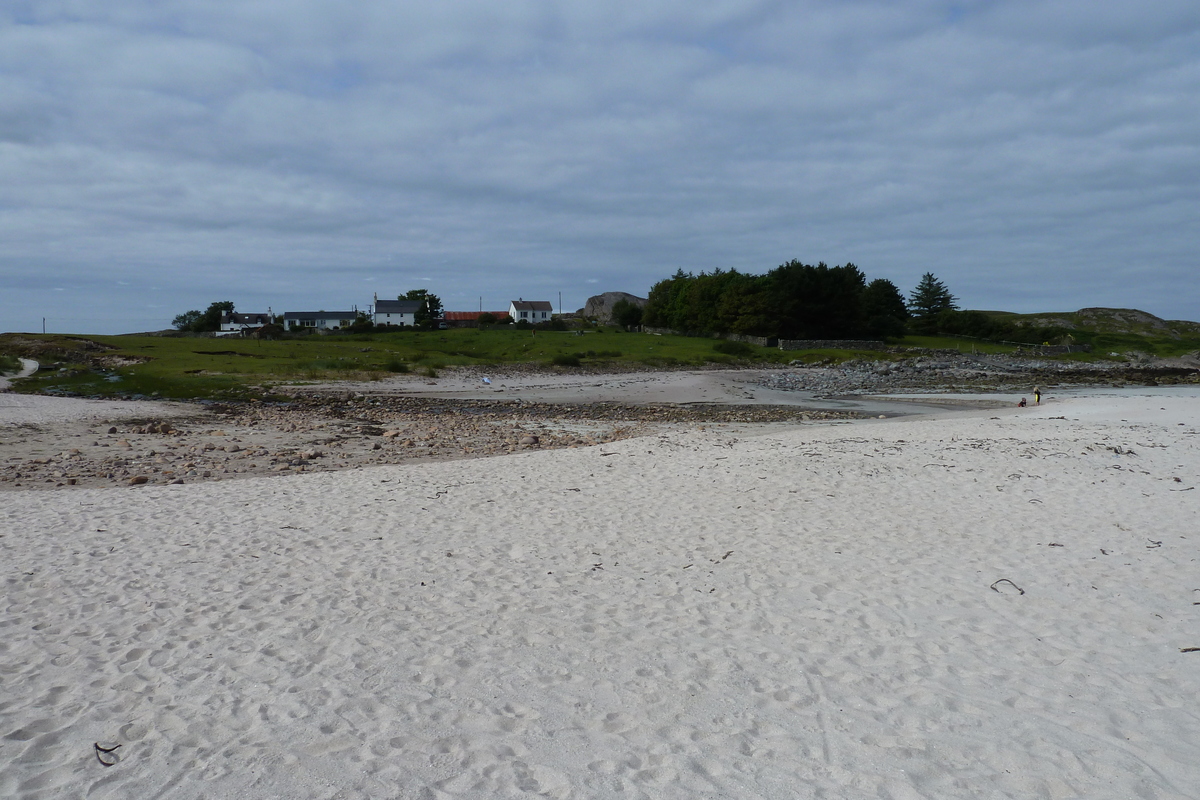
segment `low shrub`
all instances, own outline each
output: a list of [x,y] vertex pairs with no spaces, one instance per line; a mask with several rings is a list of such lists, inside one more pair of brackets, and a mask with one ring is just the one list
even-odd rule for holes
[[314,361],[312,365],[315,369],[335,371],[347,371],[360,369],[361,367],[356,361],[346,358],[331,358]]
[[581,363],[579,355],[575,354],[557,354],[551,359],[551,363],[555,366],[570,367],[580,367]]
[[752,357],[755,353],[754,348],[747,343],[733,340],[722,340],[717,342],[713,346],[713,350],[718,353],[736,357],[745,358]]

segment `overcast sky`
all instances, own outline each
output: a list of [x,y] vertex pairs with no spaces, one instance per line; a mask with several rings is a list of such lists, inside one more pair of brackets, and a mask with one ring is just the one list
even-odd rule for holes
[[1200,320],[1200,5],[1196,0],[1009,2],[736,0],[339,2],[299,0],[6,0],[0,4],[0,330],[74,332],[113,333],[166,328],[177,313],[228,299],[241,311],[342,310],[423,287],[441,296],[448,310],[501,309],[513,298],[548,300],[570,312],[603,290],[644,294],[676,270],[765,272],[786,261],[856,263],[870,279],[887,277],[907,295],[927,270],[942,278],[964,307],[1032,312],[1096,306],[1137,307],[1166,318]]

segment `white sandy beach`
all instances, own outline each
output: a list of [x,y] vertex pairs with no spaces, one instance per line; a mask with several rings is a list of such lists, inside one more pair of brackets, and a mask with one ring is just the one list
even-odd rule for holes
[[0,494],[0,556],[5,584],[0,622],[0,796],[22,798],[999,798],[1194,798],[1200,796],[1200,662],[1200,633],[1200,405],[1194,392],[1132,396],[1081,395],[1035,408],[803,427],[740,438],[728,432],[682,431],[579,449],[216,483]]

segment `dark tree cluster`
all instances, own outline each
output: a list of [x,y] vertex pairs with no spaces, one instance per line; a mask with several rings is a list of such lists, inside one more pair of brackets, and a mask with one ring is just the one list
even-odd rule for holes
[[222,313],[234,313],[234,303],[230,301],[211,302],[206,311],[191,310],[177,316],[173,319],[172,324],[177,330],[195,332],[208,332],[220,330],[221,319]]
[[626,328],[633,328],[639,326],[642,322],[644,310],[641,305],[632,303],[625,299],[621,299],[615,303],[612,309],[612,319],[619,325]]
[[422,330],[429,330],[437,327],[443,312],[443,307],[440,298],[425,289],[410,290],[403,296],[397,298],[401,300],[420,301],[421,305],[414,315],[414,326]]
[[979,311],[959,310],[957,300],[943,282],[930,273],[925,273],[910,296],[908,307],[912,317],[909,327],[915,333],[956,336],[997,341],[1007,341],[1031,344],[1061,340],[1068,333],[1064,328],[1020,326],[1000,317]]
[[895,338],[905,335],[908,312],[903,297],[893,282],[879,278],[868,283],[863,273],[852,263],[831,267],[823,263],[812,266],[793,259],[762,276],[722,270],[695,275],[681,271],[652,287],[642,319],[644,325],[702,334],[740,334],[797,339]]

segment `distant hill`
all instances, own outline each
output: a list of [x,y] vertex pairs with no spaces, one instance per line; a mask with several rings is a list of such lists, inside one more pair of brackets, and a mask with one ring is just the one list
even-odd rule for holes
[[1134,309],[1094,308],[1086,308],[1073,312],[1048,312],[1032,314],[1016,314],[1009,312],[985,312],[1022,327],[1059,327],[1099,334],[1129,334],[1153,337],[1178,338],[1191,338],[1200,336],[1200,323],[1188,321],[1167,321],[1146,312]]

